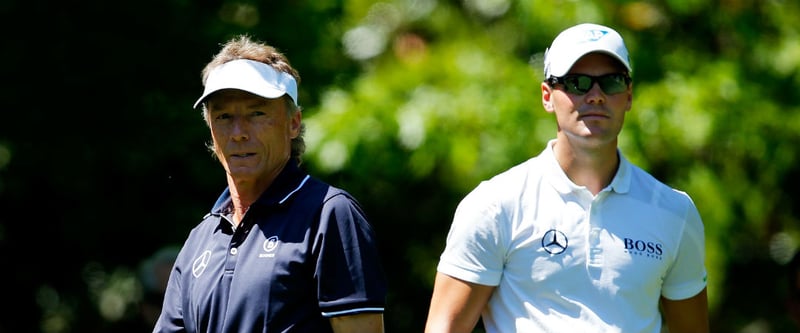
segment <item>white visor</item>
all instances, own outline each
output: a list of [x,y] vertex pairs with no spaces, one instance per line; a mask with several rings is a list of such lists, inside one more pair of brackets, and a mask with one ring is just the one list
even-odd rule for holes
[[205,88],[203,94],[195,103],[193,107],[196,108],[210,95],[220,90],[227,89],[236,89],[241,90],[266,98],[273,99],[288,94],[297,106],[297,83],[293,76],[287,73],[275,70],[273,67],[261,62],[244,59],[238,59],[224,63],[210,72],[205,83]]

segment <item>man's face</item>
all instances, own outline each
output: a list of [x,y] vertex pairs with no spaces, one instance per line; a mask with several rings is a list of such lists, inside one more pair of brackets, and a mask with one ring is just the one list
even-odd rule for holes
[[268,99],[238,90],[229,89],[216,93],[209,98],[207,105],[209,115],[208,120],[213,142],[214,150],[230,178],[236,181],[249,181],[270,183],[280,172],[291,156],[291,140],[299,135],[300,131],[301,116],[300,112],[295,112],[290,116],[284,98]]
[[[589,90],[585,94],[567,92],[564,85],[557,84],[552,87],[542,83],[543,103],[546,110],[555,114],[560,132],[573,139],[595,144],[614,143],[622,128],[625,114],[630,109],[632,102],[632,90],[630,84],[624,91],[616,93],[607,93],[601,89],[598,83],[594,82]],[[591,53],[584,56],[575,63],[567,75],[581,74],[596,77],[614,73],[625,73],[624,67],[616,60],[610,56],[600,53]]]

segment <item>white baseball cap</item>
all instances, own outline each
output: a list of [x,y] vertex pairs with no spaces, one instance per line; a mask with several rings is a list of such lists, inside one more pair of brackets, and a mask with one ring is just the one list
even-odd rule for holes
[[297,91],[297,83],[294,77],[287,73],[276,70],[271,66],[261,62],[245,59],[237,59],[225,63],[212,70],[208,75],[205,84],[205,88],[201,97],[195,102],[193,107],[196,108],[210,95],[222,89],[236,89],[245,91],[262,97],[271,99],[280,97],[287,93],[298,106]]
[[620,34],[613,29],[602,25],[587,23],[583,23],[571,27],[561,32],[553,41],[550,47],[545,51],[544,68],[545,79],[554,76],[559,77],[565,75],[575,63],[583,56],[592,52],[601,52],[609,55],[617,59],[626,67],[628,71],[632,72],[628,51]]

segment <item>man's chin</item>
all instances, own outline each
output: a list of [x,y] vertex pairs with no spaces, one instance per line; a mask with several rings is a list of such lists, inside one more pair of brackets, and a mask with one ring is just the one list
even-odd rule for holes
[[234,165],[234,166],[229,165],[226,170],[229,176],[235,179],[244,179],[257,177],[259,173],[257,168],[250,166],[238,166]]

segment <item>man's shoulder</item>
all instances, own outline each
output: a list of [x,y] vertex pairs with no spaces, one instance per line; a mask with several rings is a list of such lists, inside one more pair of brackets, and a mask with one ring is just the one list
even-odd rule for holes
[[633,164],[630,164],[631,176],[631,189],[632,193],[640,195],[646,195],[652,198],[652,202],[659,204],[661,206],[673,206],[673,208],[679,208],[694,205],[692,200],[688,193],[661,180],[649,172]]
[[319,203],[330,205],[330,204],[357,203],[356,199],[350,192],[339,186],[333,185],[326,181],[320,179],[310,175],[303,187],[303,189],[305,196],[311,196],[320,199]]
[[483,183],[491,183],[507,185],[512,185],[514,184],[523,185],[523,180],[543,175],[548,166],[545,159],[540,155],[538,155],[527,159],[496,174]]
[[469,193],[465,199],[469,199],[487,202],[512,202],[531,189],[536,187],[535,184],[539,183],[545,175],[546,166],[540,157],[532,157],[505,170],[487,179],[482,181]]

